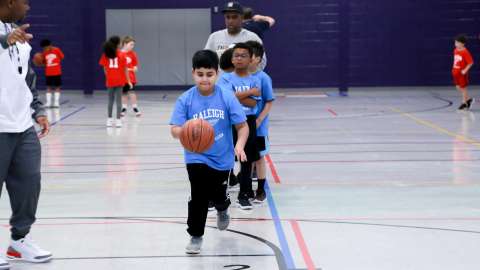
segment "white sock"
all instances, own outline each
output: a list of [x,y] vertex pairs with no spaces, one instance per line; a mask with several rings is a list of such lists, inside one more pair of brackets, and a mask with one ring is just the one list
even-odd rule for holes
[[138,110],[138,108],[137,104],[132,104],[133,109],[134,108],[137,108]]
[[60,97],[60,92],[55,92],[54,95],[54,103],[57,105],[59,105]]
[[49,107],[50,106],[51,106],[52,93],[48,93],[47,91],[46,96],[46,101],[45,106]]

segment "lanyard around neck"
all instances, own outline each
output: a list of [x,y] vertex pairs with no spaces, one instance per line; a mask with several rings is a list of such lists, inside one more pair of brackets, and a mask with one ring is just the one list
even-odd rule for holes
[[[11,61],[14,62],[16,59],[17,61],[17,65],[19,74],[22,74],[23,71],[22,68],[20,56],[20,52],[18,47],[16,44],[16,43],[11,46],[8,47],[8,50]],[[10,27],[6,24],[8,23],[4,23],[5,31],[7,36],[7,38],[9,34],[13,32],[13,30],[11,26]]]

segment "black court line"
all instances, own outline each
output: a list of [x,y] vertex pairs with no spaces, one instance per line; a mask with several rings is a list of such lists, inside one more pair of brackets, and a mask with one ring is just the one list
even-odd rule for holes
[[[323,223],[340,224],[353,225],[374,226],[383,227],[404,228],[411,229],[428,230],[432,230],[450,232],[468,233],[475,234],[480,234],[480,231],[468,230],[434,227],[418,226],[402,225],[359,222],[337,221],[332,221],[317,219],[281,219],[284,221],[295,220],[299,222],[316,223]],[[37,220],[89,220],[125,220],[140,221],[155,222],[162,221],[162,219],[185,219],[188,217],[160,216],[145,216],[141,217],[129,216],[125,216],[121,217],[47,217],[37,218]],[[270,218],[233,218],[230,220],[245,221],[249,221],[270,222],[273,220]],[[168,223],[185,224],[185,222],[167,221]],[[0,218],[0,220],[7,221],[11,220],[8,218]],[[210,228],[218,229],[213,226],[208,226]],[[414,220],[407,220],[410,221],[416,221]],[[423,221],[420,218],[419,221]],[[452,221],[456,221],[454,218]]]
[[87,171],[43,171],[40,173],[45,174],[84,174],[105,173],[119,173],[138,172],[155,171],[170,170],[181,169],[185,169],[185,166],[181,166],[176,167],[167,167],[161,168],[141,169],[136,169],[116,170],[107,170]]
[[59,258],[55,257],[54,260],[56,261],[61,260],[65,261],[70,260],[109,260],[132,259],[158,259],[181,258],[227,258],[232,257],[230,258],[241,257],[274,257],[274,254],[220,254],[218,255],[178,255],[164,256],[160,255],[142,256],[117,256],[107,257],[109,256],[103,257],[69,257]]
[[[160,223],[158,222],[184,225],[188,224],[186,222],[174,221],[162,221],[157,218],[153,217],[148,218],[136,217],[50,217],[46,218],[37,218],[37,220],[66,220],[70,219],[77,220],[113,220],[136,221],[144,221],[154,223]],[[280,270],[288,270],[285,263],[283,254],[281,250],[276,245],[269,241],[260,237],[254,235],[239,231],[229,229],[225,231],[231,233],[244,236],[258,241],[264,244],[270,248],[274,253],[279,269]],[[217,230],[219,229],[214,226],[208,226],[207,224],[206,228]],[[0,220],[7,220],[6,218],[0,218]],[[196,257],[194,254],[192,257]],[[180,219],[185,219],[184,217]]]

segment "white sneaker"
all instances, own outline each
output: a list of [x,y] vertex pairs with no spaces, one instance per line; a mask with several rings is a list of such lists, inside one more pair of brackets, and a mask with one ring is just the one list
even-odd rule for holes
[[106,127],[113,127],[113,121],[114,123],[113,118],[108,118],[107,121],[106,125],[108,126]]
[[10,268],[10,264],[2,257],[0,257],[0,270],[9,270]]
[[122,120],[121,119],[117,119],[115,124],[117,128],[121,128],[123,124],[122,125]]
[[191,237],[191,238],[186,248],[186,253],[192,255],[200,254],[203,241],[203,238],[201,237]]
[[24,238],[17,241],[11,240],[10,245],[7,251],[7,258],[13,260],[19,260],[36,263],[41,263],[49,261],[52,259],[52,253],[48,251],[42,249],[38,246],[30,239],[27,237]]

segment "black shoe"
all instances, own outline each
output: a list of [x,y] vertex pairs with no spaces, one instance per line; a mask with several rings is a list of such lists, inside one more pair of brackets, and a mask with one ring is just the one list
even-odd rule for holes
[[245,210],[252,210],[253,208],[253,207],[248,197],[239,197],[237,201],[237,204],[240,209]]
[[215,205],[213,201],[209,201],[208,210],[210,212],[215,210]]
[[467,104],[466,103],[462,103],[458,109],[459,110],[463,110],[467,109]]
[[264,190],[257,190],[255,198],[253,202],[256,204],[263,204],[266,200],[266,194]]
[[139,109],[135,107],[134,109],[133,107],[133,110],[136,116],[139,117],[143,114],[139,111]]
[[471,109],[471,108],[475,101],[473,98],[470,98],[466,103],[467,109]]

